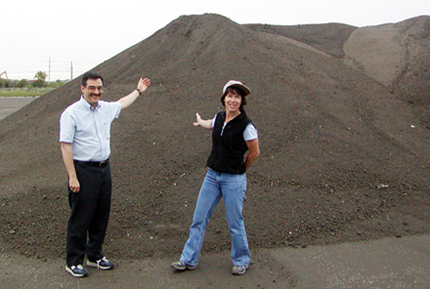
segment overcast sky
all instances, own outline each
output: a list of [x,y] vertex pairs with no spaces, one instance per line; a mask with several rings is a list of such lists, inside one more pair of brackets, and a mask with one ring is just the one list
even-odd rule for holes
[[239,24],[258,23],[265,24],[288,25],[329,23],[336,22],[360,27],[399,22],[411,18],[423,15],[430,15],[430,0],[266,0],[262,1],[248,0],[233,0],[203,1],[192,0],[174,1],[159,0],[155,1],[123,0],[114,2],[110,0],[77,0],[69,1],[47,0],[24,0],[20,1],[4,0],[1,6],[0,15],[1,22],[0,47],[0,73],[6,71],[10,79],[33,79],[36,72],[40,70],[50,73],[49,80],[70,79],[73,66],[73,77],[77,77],[86,71],[148,37],[182,15],[199,15],[207,13],[214,13],[222,15]]

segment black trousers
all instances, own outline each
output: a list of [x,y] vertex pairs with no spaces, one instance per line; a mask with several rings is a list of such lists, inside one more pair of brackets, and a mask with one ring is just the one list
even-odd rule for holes
[[111,201],[112,185],[110,163],[102,167],[97,167],[75,161],[75,167],[78,180],[80,184],[80,190],[77,194],[69,190],[69,203],[71,210],[71,214],[68,222],[66,246],[66,260],[68,266],[83,264],[85,253],[90,261],[95,261],[104,257],[102,247],[104,240],[109,219]]

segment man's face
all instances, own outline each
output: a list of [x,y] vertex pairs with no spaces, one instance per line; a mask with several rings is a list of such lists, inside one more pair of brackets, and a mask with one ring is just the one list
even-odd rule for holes
[[95,107],[101,98],[103,91],[103,83],[101,79],[97,79],[88,79],[87,82],[86,86],[81,85],[81,90],[83,94],[84,98],[91,106]]

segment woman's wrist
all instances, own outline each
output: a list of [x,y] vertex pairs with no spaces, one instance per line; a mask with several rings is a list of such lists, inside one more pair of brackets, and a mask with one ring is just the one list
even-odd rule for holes
[[139,94],[140,96],[142,93],[142,91],[138,88],[136,88],[136,90]]

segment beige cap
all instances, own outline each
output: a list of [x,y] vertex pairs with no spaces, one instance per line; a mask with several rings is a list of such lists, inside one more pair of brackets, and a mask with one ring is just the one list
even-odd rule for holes
[[251,93],[250,89],[239,81],[233,80],[229,80],[225,86],[224,86],[223,90],[223,94],[225,94],[226,90],[230,87],[237,88],[242,90],[244,94],[244,96],[248,95]]

